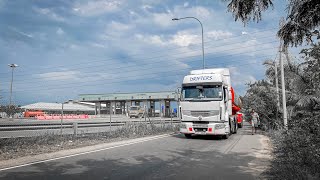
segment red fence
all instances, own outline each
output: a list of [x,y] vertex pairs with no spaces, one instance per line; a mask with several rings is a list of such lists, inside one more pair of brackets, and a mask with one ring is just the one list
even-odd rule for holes
[[74,114],[69,114],[63,115],[63,118],[61,114],[45,114],[43,115],[36,116],[36,119],[39,120],[57,120],[62,118],[65,119],[88,119],[89,117],[89,115],[85,114],[76,115]]

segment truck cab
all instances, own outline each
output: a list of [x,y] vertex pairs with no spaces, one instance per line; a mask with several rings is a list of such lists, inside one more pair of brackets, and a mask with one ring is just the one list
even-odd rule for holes
[[195,70],[191,71],[189,75],[185,76],[182,84],[181,95],[179,103],[179,107],[181,120],[181,124],[180,133],[184,134],[188,138],[195,134],[196,135],[218,135],[227,138],[233,133],[236,133],[237,129],[237,123],[235,118],[232,114],[232,100],[230,76],[229,69],[225,68],[218,68],[216,69],[211,69]]

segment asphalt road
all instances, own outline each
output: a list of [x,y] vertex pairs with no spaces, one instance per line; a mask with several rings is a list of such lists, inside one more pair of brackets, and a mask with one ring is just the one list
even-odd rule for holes
[[79,180],[86,179],[168,179],[218,179],[216,180],[233,179],[242,180],[256,179],[262,171],[266,169],[269,159],[265,154],[267,152],[266,137],[258,134],[251,136],[249,124],[246,124],[245,128],[239,129],[238,134],[232,136],[226,140],[214,137],[196,137],[192,139],[187,139],[182,135],[173,135],[138,143],[111,148],[101,151],[52,161],[35,164],[2,171],[0,173],[0,179],[51,179],[55,180],[70,179],[75,179]]

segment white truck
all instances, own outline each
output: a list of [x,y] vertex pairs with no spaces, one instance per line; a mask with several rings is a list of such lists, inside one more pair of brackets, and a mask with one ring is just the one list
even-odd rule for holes
[[182,85],[179,104],[181,123],[180,133],[184,134],[187,138],[191,138],[193,134],[198,135],[218,135],[226,139],[233,133],[237,133],[237,124],[236,117],[233,113],[233,101],[234,93],[231,86],[230,73],[229,69],[225,68],[218,68],[214,69],[192,70],[189,75],[185,76]]

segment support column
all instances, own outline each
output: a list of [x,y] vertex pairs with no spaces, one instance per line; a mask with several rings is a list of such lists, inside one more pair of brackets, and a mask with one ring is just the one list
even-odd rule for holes
[[148,113],[148,108],[149,110],[148,104],[148,100],[143,100],[143,108],[145,113]]
[[150,103],[149,116],[154,117],[155,115],[155,101],[153,100],[151,100]]
[[109,100],[107,103],[106,101],[106,114],[110,114],[110,112],[111,104]]
[[125,113],[125,106],[126,102],[125,101],[121,101],[120,103],[121,113],[123,116]]
[[101,102],[97,102],[96,104],[95,102],[96,111],[96,115],[100,115],[101,113]]
[[116,102],[115,101],[111,101],[112,114],[115,114],[116,110]]
[[95,115],[97,115],[98,114],[97,103],[95,103]]
[[160,117],[164,117],[165,113],[165,101],[163,100],[158,101],[160,102]]
[[165,100],[165,117],[171,117],[171,111],[170,100]]
[[129,116],[128,112],[129,114],[129,109],[131,105],[131,101],[126,101],[125,106],[126,110],[125,108],[125,113],[127,117]]

